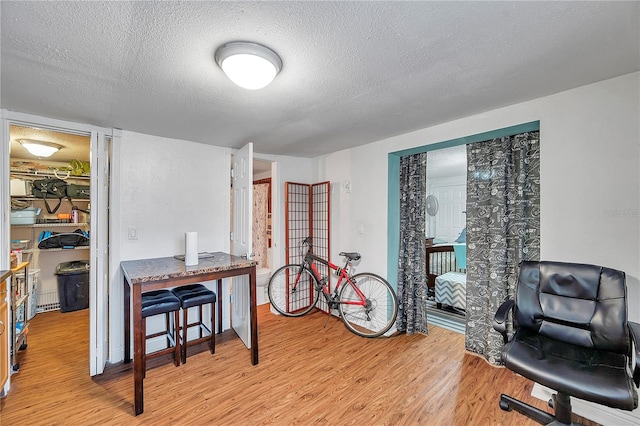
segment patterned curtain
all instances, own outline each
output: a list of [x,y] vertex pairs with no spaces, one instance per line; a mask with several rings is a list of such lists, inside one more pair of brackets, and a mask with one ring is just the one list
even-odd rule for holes
[[524,260],[540,260],[540,165],[539,132],[535,131],[467,145],[468,170],[467,177],[467,278],[466,349],[483,356],[492,364],[501,364],[500,355],[503,344],[502,337],[492,329],[492,321],[499,306],[508,298],[514,298],[520,262]]
[[426,274],[425,230],[426,212],[426,175],[427,153],[422,153],[400,158],[400,237],[398,279],[398,294],[399,310],[397,318],[397,329],[408,334],[421,333],[428,333],[427,326],[427,288],[425,280]]
[[268,231],[267,227],[268,221],[268,207],[269,185],[265,183],[257,184],[253,183],[253,221],[252,228],[254,260],[258,263],[257,268],[273,267],[273,265],[268,265],[267,251],[268,245]]

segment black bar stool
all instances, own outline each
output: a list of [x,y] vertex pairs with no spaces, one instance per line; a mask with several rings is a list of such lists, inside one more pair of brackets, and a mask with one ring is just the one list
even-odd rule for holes
[[[216,294],[205,286],[201,284],[194,284],[183,286],[172,289],[173,293],[180,300],[183,314],[181,341],[181,351],[182,363],[186,363],[187,351],[187,347],[203,342],[208,341],[211,354],[215,354],[215,312]],[[211,328],[209,328],[203,323],[202,307],[206,304],[211,304]],[[191,323],[188,322],[188,312],[189,308],[198,306],[198,320]],[[198,338],[187,341],[187,335],[188,329],[192,327],[198,327]],[[206,333],[204,336],[203,331]]]
[[[146,369],[147,359],[153,358],[172,353],[175,366],[180,366],[180,345],[178,336],[180,301],[170,290],[157,290],[148,292],[142,293],[142,332],[145,337],[145,346],[143,349],[143,373],[146,378]],[[161,314],[165,314],[165,329],[147,336],[147,318]],[[146,340],[160,336],[166,336],[167,340],[167,347],[163,349],[146,354]],[[173,327],[171,327],[170,313],[174,313],[173,323]]]

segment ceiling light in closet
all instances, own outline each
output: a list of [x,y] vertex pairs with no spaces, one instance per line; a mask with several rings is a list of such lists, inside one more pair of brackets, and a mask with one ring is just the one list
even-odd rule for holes
[[18,142],[30,153],[35,156],[43,158],[45,157],[49,157],[62,148],[62,146],[57,144],[46,142],[28,139],[18,139]]
[[243,88],[251,90],[260,89],[268,85],[272,81],[282,68],[282,61],[276,53],[267,47],[255,43],[247,42],[233,42],[222,45],[216,52],[215,57],[216,62],[231,81]]

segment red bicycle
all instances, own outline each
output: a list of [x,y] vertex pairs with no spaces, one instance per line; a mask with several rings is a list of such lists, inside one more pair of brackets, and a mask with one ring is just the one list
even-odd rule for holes
[[[306,314],[316,307],[322,293],[330,309],[338,309],[341,318],[347,328],[357,335],[370,338],[377,337],[387,332],[393,325],[396,319],[398,306],[396,294],[388,282],[380,276],[370,273],[360,273],[352,276],[349,272],[352,263],[362,258],[357,252],[342,252],[338,254],[345,257],[345,266],[341,268],[334,264],[313,254],[311,237],[307,237],[300,244],[301,254],[304,250],[304,259],[302,264],[289,264],[278,269],[272,276],[268,285],[268,294],[271,305],[282,315],[290,317],[298,317]],[[314,262],[328,266],[339,277],[335,289],[330,291],[329,276],[322,277]]]

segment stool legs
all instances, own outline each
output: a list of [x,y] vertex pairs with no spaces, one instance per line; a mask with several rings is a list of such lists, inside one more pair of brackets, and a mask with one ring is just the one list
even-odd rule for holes
[[173,356],[174,360],[174,364],[176,367],[180,365],[180,354],[181,350],[179,334],[179,311],[177,310],[173,312],[174,314],[174,334],[173,332],[174,340],[174,352]]
[[[203,342],[205,338],[208,339],[210,353],[215,354],[215,303],[210,303],[211,307],[211,327],[210,329],[205,326],[203,322],[203,305],[198,305],[198,320],[195,322],[189,323],[188,318],[188,312],[189,308],[182,308],[183,316],[183,320],[181,330],[182,334],[181,345],[181,362],[186,365],[187,355],[187,347],[199,342]],[[188,342],[187,337],[189,327],[198,326],[198,338],[193,340],[192,342]],[[209,333],[209,336],[203,336],[203,330]]]
[[[173,362],[176,367],[180,365],[181,355],[181,350],[179,332],[179,310],[174,311],[164,313],[165,321],[165,330],[151,335],[147,335],[147,322],[148,318],[143,318],[142,325],[142,333],[145,338],[144,341],[145,342],[142,372],[143,370],[143,378],[146,378],[147,364],[147,359],[155,354],[146,355],[146,343],[147,339],[164,335],[167,341],[167,348],[170,348],[173,356]],[[171,314],[173,314],[173,328],[171,324]],[[162,353],[167,353],[166,349],[162,351]]]
[[183,308],[183,319],[181,347],[181,362],[186,365],[186,355],[188,327],[188,308]]
[[146,369],[147,371],[146,364],[147,359],[146,352],[146,346],[147,336],[146,329],[147,318],[142,318],[142,328],[141,332],[143,337],[144,337],[143,341],[142,354],[143,352],[142,361],[142,367],[143,379],[146,378]]
[[[215,332],[216,328],[215,319],[215,311],[217,299],[217,295],[203,284],[198,283],[189,285],[182,286],[172,289],[173,294],[179,299],[183,314],[182,318],[181,339],[181,362],[186,364],[187,358],[187,347],[207,341],[212,354],[215,353]],[[205,324],[203,316],[203,305],[210,305],[211,309],[211,325],[209,329]],[[188,329],[193,327],[198,327],[197,336],[189,342],[188,338]],[[199,308],[193,313],[198,316],[197,320],[189,321],[188,310],[195,307]],[[221,283],[218,283],[219,288]]]
[[209,343],[210,349],[211,354],[215,354],[215,335],[216,331],[215,322],[215,303],[212,303],[211,306],[211,331],[210,329],[211,338]]

